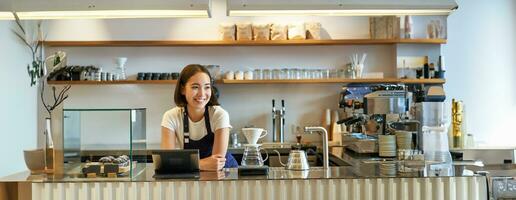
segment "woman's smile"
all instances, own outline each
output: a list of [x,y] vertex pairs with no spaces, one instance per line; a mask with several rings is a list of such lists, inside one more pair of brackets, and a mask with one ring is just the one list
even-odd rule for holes
[[188,105],[199,109],[204,108],[209,101],[211,97],[211,83],[210,78],[207,74],[203,73],[197,73],[188,80],[185,87],[182,91],[186,98]]

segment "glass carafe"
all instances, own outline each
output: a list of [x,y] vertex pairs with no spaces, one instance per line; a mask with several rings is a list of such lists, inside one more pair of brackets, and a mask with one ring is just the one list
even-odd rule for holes
[[268,159],[268,155],[266,151],[264,151],[266,155],[265,159],[262,158],[260,145],[254,144],[255,145],[246,144],[245,147],[241,163],[241,166],[263,166],[265,161]]

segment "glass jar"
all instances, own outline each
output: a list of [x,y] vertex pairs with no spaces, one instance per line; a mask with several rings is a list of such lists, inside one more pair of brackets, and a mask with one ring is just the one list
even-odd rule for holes
[[307,69],[302,69],[302,79],[310,79],[311,75],[310,73],[312,73]]
[[244,74],[244,80],[252,80],[254,79],[253,75],[253,71],[249,70],[247,71],[245,71]]
[[328,69],[322,69],[320,70],[321,74],[321,78],[323,79],[327,79],[330,78],[330,70]]
[[280,75],[281,71],[280,69],[273,69],[272,72],[272,79],[280,79]]
[[262,79],[267,80],[268,80],[272,79],[271,72],[271,70],[267,69],[263,69],[262,72]]
[[338,78],[346,79],[347,78],[346,74],[347,75],[346,69],[338,69]]
[[311,72],[311,79],[320,79],[320,78],[319,74],[320,76],[320,71],[317,69],[312,69]]
[[288,72],[289,76],[289,79],[299,79],[299,70],[296,68],[291,68],[290,70],[289,68],[289,74]]
[[260,69],[255,69],[253,72],[253,77],[255,80],[259,80],[263,79],[262,70]]
[[281,68],[280,75],[280,79],[289,79],[290,75],[289,73],[289,69],[287,68],[283,68],[282,70]]
[[339,74],[338,70],[334,68],[335,69],[331,69],[329,73],[329,78],[334,79],[339,78]]

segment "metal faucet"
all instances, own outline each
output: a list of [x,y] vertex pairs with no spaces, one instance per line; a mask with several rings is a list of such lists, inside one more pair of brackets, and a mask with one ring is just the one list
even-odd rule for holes
[[323,155],[323,169],[328,169],[329,167],[329,161],[328,142],[328,134],[326,129],[322,127],[304,127],[304,131],[307,133],[311,134],[313,132],[318,132],[322,135]]
[[275,104],[275,100],[273,98],[272,103],[272,109],[273,129],[273,142],[278,142],[282,143],[284,142],[285,112],[285,103],[283,99],[281,101],[281,109],[276,110]]

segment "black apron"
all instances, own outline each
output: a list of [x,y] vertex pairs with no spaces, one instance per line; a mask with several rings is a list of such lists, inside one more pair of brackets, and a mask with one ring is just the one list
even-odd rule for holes
[[[193,140],[189,138],[189,121],[188,112],[186,106],[184,108],[183,128],[183,132],[184,140],[183,138],[184,149],[199,149],[200,159],[208,157],[212,155],[212,151],[214,140],[214,134],[211,129],[210,121],[209,117],[208,106],[205,107],[204,118],[205,123],[205,127],[207,131],[207,135],[199,140]],[[238,167],[238,163],[230,153],[226,153],[226,159],[224,168],[234,168]]]

